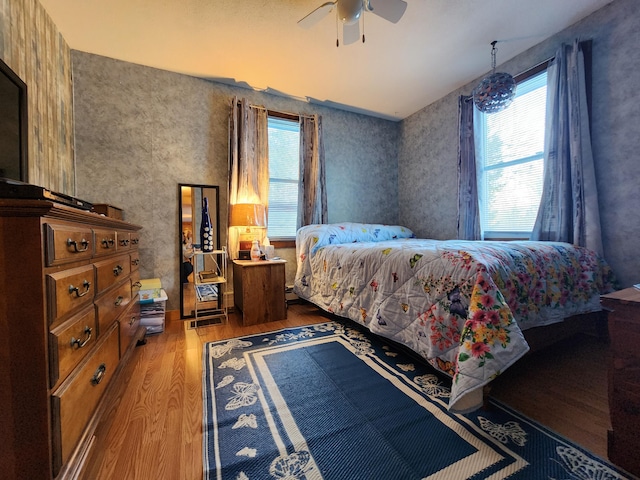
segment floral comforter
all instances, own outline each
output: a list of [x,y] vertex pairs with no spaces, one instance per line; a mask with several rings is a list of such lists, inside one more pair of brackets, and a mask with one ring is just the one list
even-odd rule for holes
[[399,226],[345,223],[326,225],[312,225],[301,228],[297,236],[298,265],[294,288],[297,295],[328,311],[363,324],[373,332],[403,344],[421,355],[435,368],[453,377],[449,410],[463,412],[476,409],[482,403],[482,387],[524,355],[529,348],[521,332],[531,327],[558,322],[568,316],[600,310],[599,295],[613,289],[613,276],[607,264],[592,251],[563,243],[541,242],[477,242],[457,240],[444,241],[416,239],[409,229]]

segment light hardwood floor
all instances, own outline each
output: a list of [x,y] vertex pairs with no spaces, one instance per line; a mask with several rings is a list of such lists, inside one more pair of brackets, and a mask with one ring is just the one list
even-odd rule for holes
[[[164,333],[147,337],[147,344],[137,348],[125,373],[128,379],[120,390],[117,400],[107,414],[111,420],[100,425],[83,475],[84,479],[202,479],[202,350],[205,342],[327,321],[331,318],[312,305],[304,303],[289,306],[287,320],[243,328],[238,314],[232,313],[227,324],[188,329],[179,320],[167,321]],[[606,344],[592,337],[583,336],[524,358],[494,382],[491,395],[606,459],[606,433],[609,426],[607,391]]]

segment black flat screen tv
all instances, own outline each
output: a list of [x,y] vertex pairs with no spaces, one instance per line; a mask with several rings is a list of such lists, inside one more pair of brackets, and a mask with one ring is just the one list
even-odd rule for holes
[[27,162],[27,151],[28,147],[27,138],[28,133],[27,112],[27,86],[20,78],[4,61],[0,58],[0,180],[4,179],[28,183]]

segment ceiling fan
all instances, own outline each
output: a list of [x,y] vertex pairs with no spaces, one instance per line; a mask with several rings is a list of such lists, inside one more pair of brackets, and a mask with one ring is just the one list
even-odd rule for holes
[[[346,45],[357,42],[360,37],[360,20],[364,11],[369,11],[393,23],[397,23],[401,18],[406,10],[407,4],[404,0],[336,0],[333,2],[326,2],[298,21],[298,25],[306,29],[310,28],[335,9],[337,10],[336,23],[339,19],[343,24],[343,43]],[[339,46],[339,41],[337,38],[335,46]],[[365,39],[363,32],[362,40],[364,43]]]

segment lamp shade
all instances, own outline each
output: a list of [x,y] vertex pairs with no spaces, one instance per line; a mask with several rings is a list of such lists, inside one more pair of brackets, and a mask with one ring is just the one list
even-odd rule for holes
[[267,223],[266,218],[266,210],[264,205],[258,204],[253,204],[242,203],[238,204],[232,204],[230,207],[230,219],[229,224],[230,226],[251,227],[266,227]]

